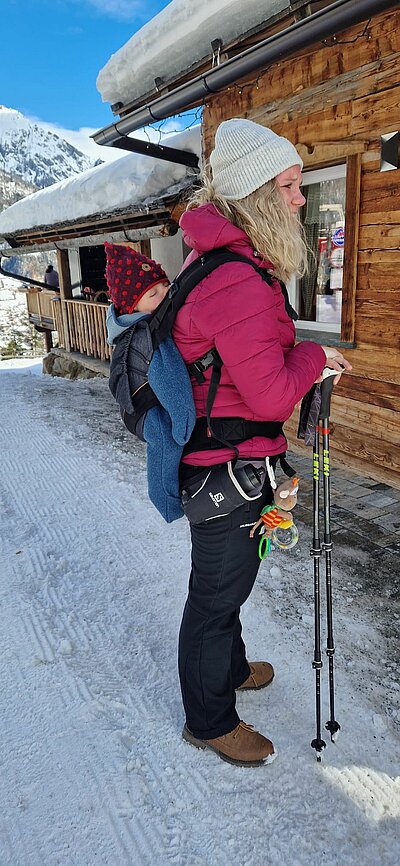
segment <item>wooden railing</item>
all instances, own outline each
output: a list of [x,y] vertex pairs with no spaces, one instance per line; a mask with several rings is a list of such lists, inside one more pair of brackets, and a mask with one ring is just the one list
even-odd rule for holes
[[[60,314],[63,320],[61,324],[61,333],[57,326],[59,337],[59,344],[67,348],[69,342],[69,349],[102,360],[111,359],[111,347],[107,344],[106,335],[106,314],[108,305],[78,300],[64,300],[58,305],[64,307],[65,315]],[[68,341],[66,337],[66,327],[68,332]],[[58,306],[56,301],[53,306]]]
[[56,296],[54,292],[43,290],[39,292],[26,292],[28,313],[31,323],[58,333],[58,345],[63,348],[102,360],[110,360],[112,352],[111,347],[107,344],[106,333],[106,312],[109,305],[74,299],[64,300]]
[[38,292],[27,292],[26,295],[29,319],[32,324],[41,326],[50,330],[57,330],[55,325],[53,304],[52,299],[55,295],[54,290],[50,291],[43,290]]
[[52,306],[55,325],[55,329],[58,335],[58,346],[66,348],[67,344],[68,345],[66,333],[66,329],[64,325],[64,318],[62,314],[62,303],[60,299],[58,299],[52,302]]

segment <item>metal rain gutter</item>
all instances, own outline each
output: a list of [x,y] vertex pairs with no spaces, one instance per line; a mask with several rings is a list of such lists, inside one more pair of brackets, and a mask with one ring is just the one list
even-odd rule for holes
[[168,118],[193,106],[202,104],[206,97],[221,91],[231,84],[294,53],[326,39],[381,12],[398,6],[398,1],[392,0],[339,0],[335,3],[299,21],[282,31],[271,36],[240,54],[140,108],[136,109],[118,121],[98,131],[91,136],[98,145],[119,146],[118,141],[133,131],[155,122]]

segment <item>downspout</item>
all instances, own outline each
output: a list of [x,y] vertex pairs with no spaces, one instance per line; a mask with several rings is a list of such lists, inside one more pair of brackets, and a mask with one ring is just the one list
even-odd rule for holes
[[334,3],[297,22],[284,30],[273,35],[235,57],[182,85],[174,90],[135,110],[118,121],[96,132],[92,137],[97,144],[125,148],[131,150],[135,149],[136,140],[127,137],[129,133],[152,123],[165,119],[196,105],[202,104],[206,97],[221,91],[233,83],[294,53],[326,39],[356,24],[398,5],[394,0],[338,0]]

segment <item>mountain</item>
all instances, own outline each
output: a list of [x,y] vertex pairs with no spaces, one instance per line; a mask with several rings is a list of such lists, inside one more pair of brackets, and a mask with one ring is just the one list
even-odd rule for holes
[[[31,121],[18,111],[0,105],[0,171],[14,181],[22,180],[36,189],[45,187],[79,173],[100,163],[85,155],[59,136],[46,130],[37,123]],[[19,197],[28,193],[24,192]]]
[[0,212],[18,200],[36,191],[37,187],[33,184],[21,179],[17,176],[13,176],[6,173],[0,169]]
[[[0,105],[0,212],[18,200],[44,187],[77,174],[100,163],[82,153],[59,136],[46,130],[37,123],[31,121],[18,111]],[[45,268],[49,260],[56,264],[50,253],[39,253],[24,257],[13,257],[2,261],[3,267],[10,272],[19,273],[42,281]]]

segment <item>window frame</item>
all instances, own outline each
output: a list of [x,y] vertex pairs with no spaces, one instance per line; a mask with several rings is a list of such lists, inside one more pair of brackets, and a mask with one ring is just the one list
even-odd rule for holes
[[[340,329],[333,323],[310,322],[305,320],[297,320],[296,325],[300,332],[298,335],[300,339],[309,339],[320,342],[321,336],[326,335],[327,339],[339,345],[354,345],[355,337],[355,315],[357,276],[361,182],[361,152],[348,155],[345,159],[337,160],[335,164],[305,167],[303,183],[307,185],[324,177],[325,179],[345,176],[346,180],[345,209],[345,242],[343,268],[342,308]],[[293,303],[295,299],[295,283],[293,277],[288,283],[288,291]]]

